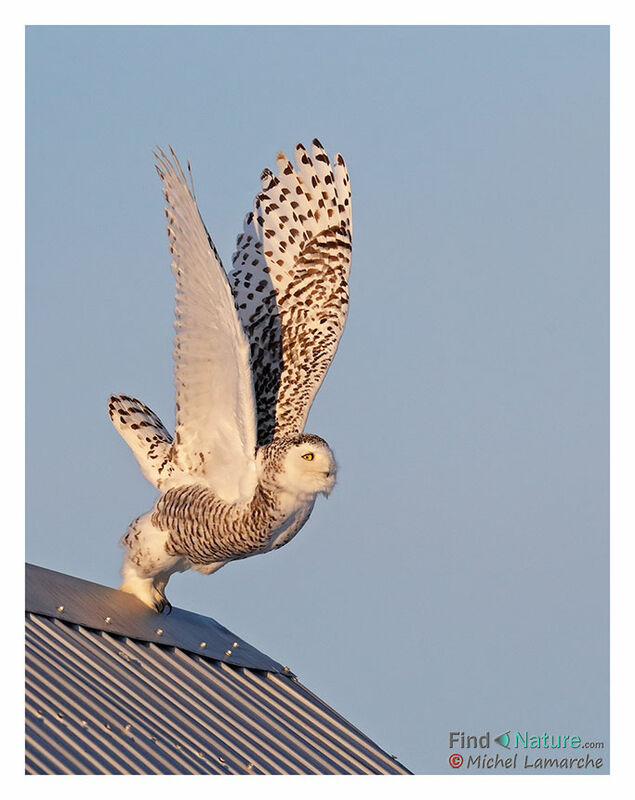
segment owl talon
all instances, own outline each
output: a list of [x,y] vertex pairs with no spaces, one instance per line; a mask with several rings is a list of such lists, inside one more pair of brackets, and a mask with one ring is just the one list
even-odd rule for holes
[[172,611],[172,607],[170,603],[162,592],[155,587],[154,594],[155,596],[153,605],[156,612],[159,614],[165,613],[169,615]]

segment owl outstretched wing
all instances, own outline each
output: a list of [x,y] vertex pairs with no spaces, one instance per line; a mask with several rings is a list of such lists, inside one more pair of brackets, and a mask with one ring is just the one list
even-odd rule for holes
[[250,361],[250,347],[237,314],[227,277],[215,247],[203,223],[193,194],[174,152],[170,151],[171,157],[159,150],[156,154],[158,172],[163,184],[173,273],[176,279],[175,334],[174,350],[176,401],[176,426],[171,457],[174,483],[182,484],[186,480],[205,481],[226,502],[236,502],[250,497],[257,483],[255,462],[256,432],[255,406]]
[[250,343],[252,369],[257,411],[257,440],[261,446],[280,436],[302,432],[312,403],[334,356],[344,327],[348,306],[348,286],[352,241],[351,196],[347,170],[342,156],[337,153],[332,167],[320,141],[314,139],[310,153],[299,143],[295,149],[295,168],[282,152],[277,157],[278,176],[266,169],[261,175],[262,190],[255,199],[254,210],[245,217],[243,233],[239,235],[229,278],[237,310]]

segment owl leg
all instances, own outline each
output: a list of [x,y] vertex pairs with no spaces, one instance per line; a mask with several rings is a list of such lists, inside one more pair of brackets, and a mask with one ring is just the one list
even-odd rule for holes
[[120,589],[133,595],[158,613],[162,613],[166,608],[170,612],[172,608],[165,594],[165,588],[170,577],[174,572],[187,570],[187,565],[179,556],[172,556],[167,553],[165,546],[168,534],[155,527],[151,521],[151,511],[131,523],[121,542],[125,550],[121,573],[123,579]]

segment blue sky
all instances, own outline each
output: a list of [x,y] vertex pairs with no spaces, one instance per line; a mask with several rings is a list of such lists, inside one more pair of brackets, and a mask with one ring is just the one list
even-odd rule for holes
[[317,136],[329,151],[345,154],[353,190],[354,238],[350,316],[336,359],[319,394],[306,427],[331,443],[340,464],[339,485],[288,548],[228,567],[210,578],[188,573],[170,582],[172,603],[214,617],[296,672],[302,681],[416,772],[447,772],[449,730],[553,730],[608,741],[608,29],[555,27],[163,28],[30,28],[27,36],[27,559],[33,563],[116,586],[121,555],[116,543],[131,519],[149,508],[156,496],[107,418],[106,399],[113,390],[137,395],[172,425],[172,287],[159,182],[152,165],[151,147],[170,145],[191,162],[201,211],[226,265],[265,166],[274,166],[275,153]]

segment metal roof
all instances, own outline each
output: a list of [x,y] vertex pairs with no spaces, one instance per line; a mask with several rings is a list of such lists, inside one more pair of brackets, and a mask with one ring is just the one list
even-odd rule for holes
[[26,633],[26,773],[31,774],[409,774],[408,770],[302,685],[292,673],[213,620],[179,609],[160,617],[129,594],[27,564]]

